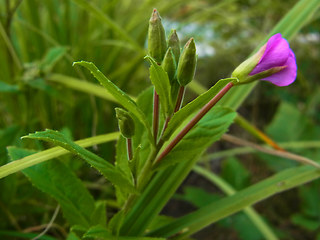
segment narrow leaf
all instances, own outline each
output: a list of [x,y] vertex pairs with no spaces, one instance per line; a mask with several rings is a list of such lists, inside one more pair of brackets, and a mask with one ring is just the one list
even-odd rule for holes
[[41,132],[37,132],[33,134],[30,134],[22,138],[28,138],[41,140],[53,143],[64,148],[69,151],[79,156],[88,162],[92,166],[102,173],[109,181],[116,185],[120,187],[125,191],[132,192],[136,192],[131,182],[126,177],[124,173],[108,162],[102,158],[91,152],[81,147],[66,137],[61,133],[57,131],[49,130]]
[[160,100],[161,106],[166,117],[170,115],[172,112],[173,108],[171,100],[171,87],[168,75],[161,66],[158,65],[152,57],[148,56],[144,57],[151,63],[150,70],[150,79],[153,84],[158,95]]
[[[40,163],[69,153],[70,152],[60,147],[55,147],[48,149],[31,155],[15,161],[9,163],[0,167],[0,179],[29,167]],[[75,143],[82,147],[87,147],[115,140],[119,137],[119,132],[114,132],[116,133],[111,133],[97,136],[81,140],[76,141]],[[0,133],[1,136],[1,130]]]
[[228,79],[223,79],[219,80],[216,84],[207,91],[199,96],[191,102],[189,103],[173,115],[172,119],[171,119],[165,132],[164,133],[163,139],[166,140],[170,138],[170,137],[174,132],[183,122],[186,119],[197,110],[201,109],[204,105],[210,101],[218,92],[230,82],[232,82],[236,83],[238,79],[232,78],[226,78]]
[[150,126],[147,121],[145,116],[141,110],[138,107],[134,100],[132,99],[124,92],[108,79],[92,62],[81,61],[79,62],[74,62],[73,65],[80,65],[88,69],[92,74],[109,92],[120,104],[139,119],[143,124],[146,128],[149,134],[149,138],[153,140]]
[[224,217],[229,216],[245,208],[271,196],[284,191],[311,181],[320,177],[320,172],[319,170],[309,166],[302,166],[300,167],[292,168],[279,173],[247,188],[231,196],[212,203],[178,219],[165,226],[162,227],[150,234],[150,236],[157,236],[159,235],[167,237],[171,236],[179,232],[183,229],[187,229],[187,231],[171,239],[184,239],[185,236],[188,236],[211,224],[216,222]]

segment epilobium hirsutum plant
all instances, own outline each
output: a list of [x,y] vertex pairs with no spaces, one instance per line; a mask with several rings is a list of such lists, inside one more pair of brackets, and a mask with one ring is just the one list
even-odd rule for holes
[[[25,137],[51,142],[79,156],[96,169],[113,184],[116,194],[116,204],[120,209],[110,219],[106,219],[105,204],[95,202],[90,194],[68,168],[59,162],[39,166],[38,171],[33,170],[24,172],[32,181],[44,174],[52,179],[50,187],[38,181],[35,185],[43,191],[51,195],[59,202],[66,218],[72,227],[70,236],[74,239],[86,238],[99,239],[187,239],[190,235],[216,221],[230,215],[278,192],[297,186],[320,176],[319,171],[307,166],[290,169],[265,180],[229,197],[210,204],[178,219],[167,219],[160,225],[155,224],[159,219],[160,212],[209,146],[222,137],[237,114],[232,109],[216,105],[232,87],[258,80],[269,81],[279,86],[290,85],[296,79],[296,68],[295,57],[286,40],[279,34],[272,36],[260,50],[234,70],[231,77],[219,80],[215,85],[192,101],[183,106],[185,87],[193,80],[197,64],[196,46],[194,38],[189,39],[180,54],[180,42],[176,31],[172,30],[167,40],[159,13],[154,9],[149,23],[148,40],[148,54],[145,58],[150,62],[150,78],[152,86],[134,100],[108,79],[93,63],[82,61],[73,63],[87,68],[123,108],[115,108],[120,134],[111,134],[104,136],[107,140],[95,139],[89,144],[85,141],[74,142],[60,132],[49,130],[32,134]],[[116,149],[116,159],[114,164],[85,149],[83,147],[114,139],[118,138]],[[30,151],[10,147],[9,154],[13,160],[32,154]],[[39,162],[44,161],[46,152],[31,155]],[[56,157],[65,153],[60,149]]]

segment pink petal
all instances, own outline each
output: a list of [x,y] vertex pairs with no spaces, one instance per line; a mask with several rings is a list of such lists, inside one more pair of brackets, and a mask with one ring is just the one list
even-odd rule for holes
[[285,86],[289,85],[295,81],[297,73],[297,68],[295,56],[292,50],[290,48],[289,55],[289,56],[286,63],[283,65],[287,67],[281,71],[263,79],[260,80],[268,81],[278,86]]
[[267,70],[275,67],[284,66],[288,59],[289,54],[291,50],[290,49],[289,45],[286,39],[282,38],[281,34],[279,33],[274,35],[268,40],[265,52],[264,53],[256,67],[254,68],[250,74],[251,75],[253,75]]

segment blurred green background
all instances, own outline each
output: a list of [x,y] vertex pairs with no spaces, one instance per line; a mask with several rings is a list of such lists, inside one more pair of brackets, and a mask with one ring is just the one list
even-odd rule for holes
[[[198,1],[184,0],[158,1],[136,0],[45,0],[0,0],[0,166],[8,162],[6,147],[12,145],[40,150],[45,149],[48,145],[27,140],[21,141],[20,137],[29,133],[47,128],[61,130],[74,139],[80,139],[117,130],[114,109],[116,104],[104,97],[104,91],[87,71],[72,66],[73,61],[81,60],[92,61],[107,77],[132,96],[136,96],[151,83],[148,78],[148,65],[143,58],[146,54],[146,37],[149,18],[154,7],[160,12],[167,34],[171,28],[176,28],[183,45],[189,37],[195,37],[198,54],[198,65],[195,79],[205,87],[210,87],[221,78],[228,77],[234,68],[243,61],[297,1],[293,0],[282,1],[272,0],[265,1],[253,0],[206,0]],[[238,111],[249,121],[264,131],[276,141],[282,143],[296,153],[319,160],[320,112],[320,63],[319,59],[320,32],[320,13],[318,10],[302,30],[289,44],[297,56],[298,74],[296,82],[289,87],[279,88],[267,83],[260,83],[250,95]],[[320,239],[320,181],[315,182],[274,197],[256,206],[257,210],[283,239]],[[8,230],[12,233],[41,231],[41,225],[49,221],[56,206],[54,200],[34,188],[21,173],[0,180],[0,234]],[[214,146],[210,151],[224,153],[219,155],[209,154],[207,164],[238,190],[258,181],[276,172],[297,164],[291,160],[278,159],[262,154],[249,154],[236,155],[231,144],[222,142]],[[222,196],[217,189],[193,173],[164,211],[168,214],[179,216]],[[263,239],[244,214],[240,213],[208,228],[196,235],[197,239]],[[99,174],[72,156],[65,156],[64,160],[84,182],[97,199],[107,199],[111,213],[115,208],[113,190],[101,178]],[[64,239],[69,227],[60,213],[49,234],[59,239]],[[114,158],[114,142],[91,149],[110,161]],[[232,126],[229,133],[254,141],[252,137],[237,126]],[[190,100],[196,96],[193,89],[188,89],[186,99]]]

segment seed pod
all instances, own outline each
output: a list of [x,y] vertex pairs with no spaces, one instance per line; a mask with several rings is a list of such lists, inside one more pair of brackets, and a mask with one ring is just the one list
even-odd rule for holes
[[135,125],[133,120],[129,113],[125,110],[121,108],[115,108],[116,114],[116,116],[118,120],[118,124],[121,135],[126,138],[131,138],[134,136],[135,130]]
[[176,71],[176,63],[174,57],[173,52],[171,48],[172,47],[169,47],[165,55],[164,59],[162,63],[162,68],[167,72],[170,82],[171,86],[173,83]]
[[165,31],[163,25],[162,25],[160,16],[157,10],[155,9],[154,9],[150,19],[149,21],[148,38],[148,54],[153,58],[157,61],[156,62],[160,64],[162,61],[167,49],[167,45],[165,35]]
[[191,82],[194,76],[195,72],[197,59],[196,54],[196,50],[195,43],[193,38],[191,38],[186,44],[179,60],[177,72],[177,79],[181,86],[185,86],[190,82]]
[[168,38],[168,47],[171,47],[172,49],[173,54],[175,58],[176,63],[178,63],[180,55],[180,42],[177,34],[175,29],[172,29]]

